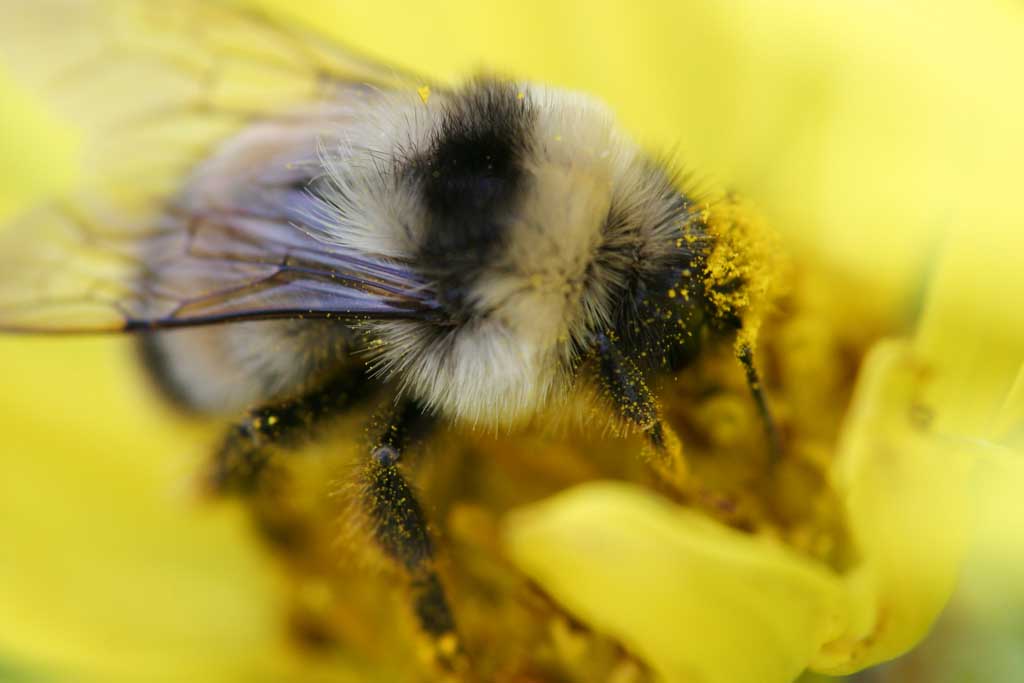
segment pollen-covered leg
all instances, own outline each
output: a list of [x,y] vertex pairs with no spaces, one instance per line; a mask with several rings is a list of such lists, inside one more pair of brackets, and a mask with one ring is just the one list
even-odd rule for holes
[[435,567],[434,549],[428,530],[428,522],[413,489],[400,470],[399,463],[410,442],[423,435],[429,426],[429,421],[416,403],[405,401],[378,426],[378,435],[365,466],[362,485],[362,501],[369,519],[372,535],[383,552],[402,567],[409,576],[416,617],[422,629],[433,641],[438,660],[447,666],[453,667],[462,658],[453,617]]
[[367,395],[368,385],[360,374],[347,373],[301,397],[253,409],[240,421],[231,427],[216,452],[204,477],[204,484],[213,493],[254,493],[265,481],[271,465],[273,448],[295,448],[308,441],[314,429],[325,419],[342,412]]
[[651,463],[659,474],[670,482],[678,485],[685,476],[685,464],[680,440],[671,428],[661,420],[656,401],[639,367],[616,347],[613,341],[604,335],[597,335],[596,344],[602,393],[613,407],[618,417],[626,424],[643,432],[653,453]]

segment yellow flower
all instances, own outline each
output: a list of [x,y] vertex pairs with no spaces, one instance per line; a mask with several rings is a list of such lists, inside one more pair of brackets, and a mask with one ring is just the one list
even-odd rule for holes
[[[782,178],[758,178],[778,188],[762,202],[788,218],[781,227],[803,226],[806,243],[839,272],[854,273],[863,289],[837,306],[871,296],[871,284],[890,295],[926,297],[915,330],[875,346],[864,363],[828,474],[848,520],[855,557],[845,566],[809,561],[805,554],[767,538],[736,532],[629,485],[588,484],[522,510],[506,519],[506,541],[519,566],[582,620],[621,639],[669,681],[790,681],[806,668],[832,674],[849,673],[899,655],[924,637],[952,591],[976,500],[995,488],[978,486],[977,466],[1017,478],[999,487],[1020,490],[1021,379],[1024,375],[1024,318],[1018,312],[1024,281],[1017,266],[1024,212],[1011,198],[1024,137],[1012,123],[1024,102],[997,84],[1006,67],[1024,61],[1015,29],[1001,25],[1000,8],[947,4],[921,14],[893,6],[783,3],[798,14],[793,34],[746,4],[736,13],[746,15],[743,51],[759,56],[775,41],[787,45],[751,70],[766,70],[764,89],[798,83],[790,113],[808,122],[804,106],[818,108],[803,132],[778,123],[778,156],[749,163],[775,163]],[[1007,506],[999,558],[1019,557],[1020,506]],[[905,278],[916,252],[928,265],[921,291]],[[954,33],[972,55],[947,49]],[[861,324],[852,309],[848,326]],[[761,92],[770,102],[779,94]]]
[[[1024,443],[1024,317],[1018,313],[1024,279],[1017,271],[1024,207],[1017,199],[1018,165],[1024,154],[1024,96],[1005,74],[1020,74],[1024,59],[1018,9],[998,3],[822,3],[817,0],[657,2],[640,11],[620,3],[533,0],[499,9],[468,1],[421,8],[394,0],[370,3],[264,1],[260,5],[307,20],[365,51],[445,77],[479,66],[589,91],[611,102],[628,129],[650,147],[673,148],[695,176],[728,183],[764,213],[809,279],[795,293],[809,313],[778,342],[762,332],[769,354],[791,364],[779,372],[809,381],[798,411],[781,417],[809,433],[798,461],[774,491],[743,490],[747,470],[695,458],[691,482],[716,494],[683,507],[632,483],[590,482],[512,511],[499,520],[506,555],[576,619],[619,642],[669,682],[790,681],[806,668],[828,673],[851,672],[898,655],[921,640],[949,597],[967,540],[973,468],[980,460],[1012,474]],[[390,680],[399,675],[348,655],[318,660],[292,648],[282,635],[291,584],[252,539],[241,511],[227,505],[196,510],[189,500],[189,473],[215,435],[164,415],[128,362],[125,341],[0,339],[0,463],[0,668],[78,680]],[[0,207],[9,214],[70,183],[70,142],[39,106],[11,88],[0,90],[0,120],[19,135],[0,137]],[[448,509],[450,534],[493,587],[515,590],[510,570],[465,542],[493,528],[479,506]],[[849,408],[844,402],[850,378],[821,376],[821,349],[862,348],[884,323],[895,337],[875,344],[859,369]],[[721,415],[745,415],[728,397],[712,405],[681,395],[679,405],[702,408],[720,443],[743,444]],[[554,481],[584,480],[572,455],[548,444]],[[514,643],[555,642],[559,660],[573,661],[573,636],[553,626],[551,639],[515,634]],[[561,611],[496,609],[493,621],[537,629],[524,615]],[[411,654],[397,633],[366,628],[387,640],[366,647]],[[488,634],[488,614],[468,597],[470,623]],[[643,669],[618,666],[622,681]],[[783,354],[809,339],[805,354]],[[834,448],[817,448],[837,433]]]

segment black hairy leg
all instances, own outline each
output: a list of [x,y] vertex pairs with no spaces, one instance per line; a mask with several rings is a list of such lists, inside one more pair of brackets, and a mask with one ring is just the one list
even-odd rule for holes
[[375,436],[363,469],[360,501],[364,508],[374,540],[387,557],[397,563],[409,577],[415,615],[423,631],[434,642],[439,661],[446,666],[455,667],[462,657],[453,616],[436,570],[433,544],[429,534],[427,519],[412,487],[400,469],[402,458],[410,445],[426,434],[433,422],[414,401],[404,400],[377,421],[374,432]]
[[744,369],[747,383],[757,408],[764,429],[767,442],[770,462],[774,464],[781,458],[781,445],[779,435],[767,403],[761,380],[754,363],[752,350],[748,344],[740,344],[737,349],[737,357]]
[[636,363],[623,353],[607,335],[600,334],[595,337],[595,350],[597,355],[599,380],[602,394],[620,420],[628,427],[643,433],[653,455],[651,463],[658,474],[671,484],[678,485],[685,472],[681,445],[679,439],[660,417],[656,401],[643,373]]
[[370,385],[361,371],[342,372],[337,377],[300,397],[266,405],[250,411],[238,422],[231,426],[213,457],[205,477],[205,485],[214,493],[253,494],[266,483],[274,448],[295,449],[306,443],[324,420],[343,412],[369,395]]

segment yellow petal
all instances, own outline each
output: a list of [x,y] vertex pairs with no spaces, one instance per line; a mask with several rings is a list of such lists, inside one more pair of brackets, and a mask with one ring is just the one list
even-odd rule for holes
[[1024,449],[989,447],[984,450],[978,460],[973,486],[977,496],[977,512],[969,562],[966,568],[965,589],[971,597],[972,608],[996,619],[1006,619],[1011,613],[1011,606],[1019,613],[1024,612],[1024,584],[1019,576],[1024,565],[1024,536],[1021,532],[1024,520]]
[[697,513],[676,507],[637,487],[614,483],[594,483],[581,486],[509,515],[505,529],[507,547],[518,565],[572,611],[599,630],[614,635],[653,666],[668,681],[740,683],[790,682],[802,671],[820,644],[835,637],[842,599],[840,582],[825,570],[772,543],[752,538],[707,520]]
[[[972,454],[963,443],[932,432],[927,424],[927,407],[921,404],[927,375],[907,343],[891,342],[880,344],[867,359],[839,448],[834,483],[843,496],[858,556],[850,571],[842,576],[763,540],[742,535],[646,493],[618,484],[589,484],[513,514],[506,523],[510,553],[522,569],[588,623],[623,640],[669,680],[700,681],[791,680],[808,665],[822,672],[847,673],[896,656],[920,641],[950,596],[965,546]],[[741,648],[743,659],[728,655]]]
[[0,535],[5,549],[0,558],[0,649],[22,661],[77,680],[166,680],[170,681],[283,680],[360,680],[344,662],[303,660],[286,640],[283,584],[252,535],[240,509],[227,505],[204,509],[188,497],[191,456],[204,439],[161,416],[146,398],[144,385],[125,371],[126,344],[107,340],[64,342],[3,339],[0,343],[0,376],[5,377],[0,412],[4,417],[3,453],[4,476],[0,478]]
[[825,647],[811,665],[818,671],[845,674],[897,656],[920,641],[950,597],[966,543],[972,452],[966,444],[935,433],[931,421],[937,408],[923,403],[929,370],[911,351],[909,343],[892,341],[878,345],[867,358],[840,441],[833,477],[836,488],[843,494],[851,533],[860,559],[845,579],[851,609],[845,634]]
[[957,614],[983,632],[1001,636],[1024,609],[1024,585],[1019,578],[1024,561],[1024,497],[1020,496],[1024,488],[1024,319],[1019,310],[1024,296],[1024,274],[1019,267],[1019,254],[1024,245],[1020,230],[1024,217],[1017,202],[1007,201],[998,219],[962,226],[947,239],[947,247],[935,266],[935,274],[916,342],[919,353],[927,359],[936,379],[928,389],[929,401],[943,408],[936,418],[936,430],[971,446],[978,454],[971,481],[974,515],[970,553],[957,596]]
[[991,440],[1011,446],[1024,444],[1024,381],[1021,370],[1024,359],[1024,317],[1019,308],[1024,296],[1024,274],[1020,267],[1020,254],[1024,246],[1020,225],[1024,224],[1024,211],[1017,217],[1010,210],[998,224],[969,224],[955,230],[948,239],[946,248],[937,262],[916,342],[917,351],[931,364],[935,378],[928,400],[943,408],[937,416],[937,429],[968,438]]

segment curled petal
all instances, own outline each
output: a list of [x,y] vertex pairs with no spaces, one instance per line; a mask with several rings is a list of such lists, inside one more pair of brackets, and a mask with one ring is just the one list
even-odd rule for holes
[[851,609],[845,634],[824,647],[810,665],[821,672],[846,673],[895,657],[913,646],[924,636],[950,596],[966,544],[968,504],[972,459],[964,443],[932,432],[934,408],[923,402],[929,372],[905,343],[892,341],[879,344],[868,357],[841,437],[833,477],[835,486],[843,494],[857,560],[844,579]]
[[630,486],[608,483],[588,484],[512,514],[506,522],[506,544],[518,565],[567,607],[597,629],[616,636],[670,681],[791,681],[807,666],[823,672],[846,673],[894,657],[920,641],[950,595],[965,545],[970,459],[961,442],[932,433],[928,427],[928,407],[919,403],[928,375],[904,342],[884,342],[867,359],[839,447],[833,483],[844,498],[852,539],[850,568],[841,573],[766,540],[742,534]]
[[518,565],[572,611],[599,630],[614,635],[653,666],[666,680],[733,683],[791,681],[802,671],[820,644],[835,638],[844,610],[841,584],[832,574],[775,544],[741,534],[664,501],[638,487],[602,481],[583,485],[510,515],[505,529],[507,546]]

